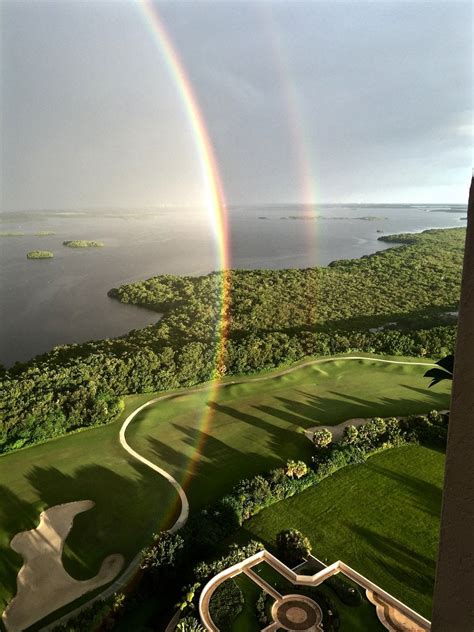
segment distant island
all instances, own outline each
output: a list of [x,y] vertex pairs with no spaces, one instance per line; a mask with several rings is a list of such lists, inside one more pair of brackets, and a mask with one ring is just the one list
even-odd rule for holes
[[[313,214],[311,215],[292,215],[285,217],[281,217],[278,219],[285,220],[289,219],[292,220],[349,220],[372,221],[376,221],[387,220],[387,217],[371,216],[354,217],[342,216],[321,216]],[[264,220],[269,218],[265,216],[259,216],[257,219]]]
[[56,234],[54,231],[51,231],[43,230],[35,233],[35,236],[52,236]]
[[437,208],[433,208],[429,209],[429,212],[434,213],[459,213],[461,209],[460,208],[452,207],[439,207]]
[[27,255],[26,255],[28,259],[42,259],[53,258],[54,256],[53,252],[49,251],[41,250],[35,250],[27,253]]
[[22,232],[16,232],[0,231],[0,237],[15,237],[24,236],[24,233]]
[[69,240],[63,242],[63,245],[70,248],[97,248],[105,246],[102,242],[85,240]]

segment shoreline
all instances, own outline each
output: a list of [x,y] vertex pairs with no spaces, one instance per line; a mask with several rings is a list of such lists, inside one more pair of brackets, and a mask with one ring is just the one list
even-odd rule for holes
[[[133,323],[131,306],[136,314],[145,314],[146,306],[142,305],[122,304],[125,311],[122,319],[114,306],[110,308],[110,292],[112,288],[106,285],[100,293],[100,299],[99,310],[105,311],[111,323],[110,329],[119,332],[95,335],[81,335],[80,329],[75,336],[65,336],[39,351],[26,354],[24,358],[18,359],[18,356],[11,357],[7,346],[4,358],[0,356],[0,361],[8,370],[18,363],[25,365],[41,356],[52,352],[55,347],[79,345],[96,342],[107,339],[115,339],[125,337],[131,331],[152,326],[160,320],[161,314],[153,310],[146,310],[153,313],[153,318],[146,319],[138,318]],[[416,235],[433,230],[440,231],[465,230],[465,226],[429,228],[417,231],[385,234],[377,236],[372,252],[355,257],[347,256],[330,261],[325,265],[309,266],[303,265],[299,266],[277,267],[261,266],[257,268],[248,266],[236,266],[231,269],[237,270],[303,270],[309,267],[318,268],[327,268],[340,261],[353,261],[372,256],[382,251],[403,247],[407,243],[402,241],[393,241],[389,238],[394,235]],[[138,282],[153,277],[149,274],[136,277],[131,274],[133,281],[129,278],[117,281],[117,287],[123,284]],[[216,273],[221,270],[212,269],[208,271],[201,270],[194,274],[176,274],[172,276],[181,276],[198,277]],[[6,328],[3,338],[2,343],[15,337]],[[103,314],[95,314],[95,318],[101,319]],[[31,318],[37,321],[36,314],[32,313]],[[37,337],[41,340],[41,331]],[[160,276],[159,271],[154,276]],[[121,322],[125,323],[122,329]],[[95,319],[91,314],[91,320]]]

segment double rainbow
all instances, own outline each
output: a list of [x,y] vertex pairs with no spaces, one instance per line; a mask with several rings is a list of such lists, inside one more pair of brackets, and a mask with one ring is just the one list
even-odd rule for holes
[[[229,326],[230,286],[230,256],[228,222],[224,193],[214,152],[199,105],[192,86],[177,52],[151,0],[139,0],[139,5],[153,39],[159,50],[178,93],[189,124],[200,165],[205,193],[206,206],[214,234],[218,268],[222,273],[215,276],[218,283],[218,298],[213,366],[214,370],[213,378],[221,377],[225,372],[225,352]],[[302,124],[304,118],[299,98],[291,74],[282,42],[270,11],[263,8],[262,18],[274,59],[288,116],[289,130],[298,168],[299,185],[303,195],[305,216],[312,224],[308,234],[310,252],[314,249],[315,213],[316,190],[307,136]],[[196,430],[197,439],[188,463],[183,469],[181,484],[186,489],[200,460],[203,446],[209,433],[214,412],[212,407],[204,405]],[[215,378],[210,383],[206,395],[207,401],[215,399],[220,384]]]

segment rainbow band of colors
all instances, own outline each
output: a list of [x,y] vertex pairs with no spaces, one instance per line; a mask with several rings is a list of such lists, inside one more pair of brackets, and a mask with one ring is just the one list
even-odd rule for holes
[[[229,275],[230,262],[229,253],[229,239],[226,204],[214,152],[199,105],[186,72],[174,46],[161,20],[156,7],[148,0],[142,0],[139,4],[143,11],[147,26],[165,62],[171,78],[179,95],[184,111],[187,117],[200,164],[205,192],[206,206],[213,229],[218,260],[218,267],[221,271],[221,275],[216,275],[217,316],[215,331],[214,366],[214,377],[220,377],[225,371],[224,355],[228,330],[228,313],[230,284]],[[189,484],[200,456],[213,416],[213,409],[206,405],[201,417],[198,429],[198,439],[188,466],[184,470],[183,479],[181,483],[184,489]],[[218,386],[215,380],[210,383],[208,398],[214,399]]]

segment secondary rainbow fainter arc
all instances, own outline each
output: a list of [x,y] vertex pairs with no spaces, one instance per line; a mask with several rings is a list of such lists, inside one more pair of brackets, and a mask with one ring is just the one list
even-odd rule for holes
[[307,249],[314,256],[313,265],[317,265],[316,240],[317,222],[315,218],[318,193],[310,141],[311,135],[307,122],[303,99],[295,86],[294,75],[291,69],[290,60],[278,25],[273,15],[272,8],[269,4],[262,3],[258,8],[263,32],[268,44],[280,88],[281,96],[287,115],[286,120],[295,161],[301,199],[303,200],[303,207]]
[[[217,269],[221,271],[221,275],[217,277],[218,286],[216,311],[217,315],[214,338],[214,364],[213,379],[209,385],[209,398],[214,399],[217,389],[217,379],[225,373],[225,350],[229,326],[228,316],[230,301],[230,247],[227,212],[224,193],[215,154],[205,122],[191,82],[178,53],[155,5],[148,0],[140,0],[139,5],[149,31],[165,63],[171,79],[178,94],[187,119],[200,166],[205,193],[206,207],[212,224],[217,256]],[[198,425],[198,437],[188,464],[183,470],[181,485],[185,490],[190,482],[200,458],[208,430],[212,422],[214,411],[205,404]]]

